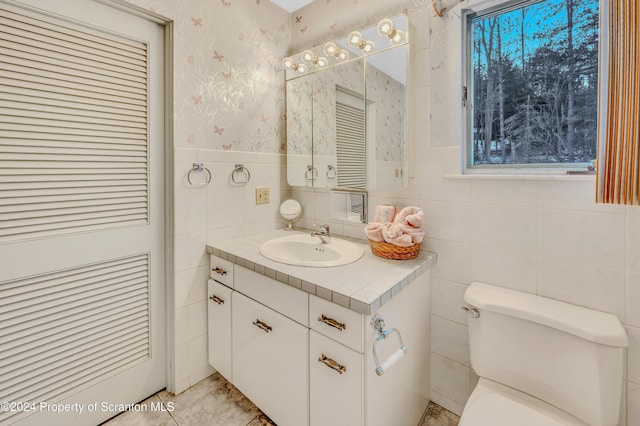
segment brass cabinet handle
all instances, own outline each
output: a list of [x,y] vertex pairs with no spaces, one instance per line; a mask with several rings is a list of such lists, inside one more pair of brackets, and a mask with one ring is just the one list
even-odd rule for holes
[[267,333],[269,333],[271,330],[272,332],[272,327],[263,322],[258,319],[256,319],[253,323],[253,324]]
[[219,305],[224,304],[224,299],[221,298],[215,295],[213,295],[208,298]]
[[321,355],[317,360],[332,369],[336,371],[340,374],[342,374],[346,372],[346,367],[340,364],[334,360],[330,358],[326,357],[325,353]]
[[223,275],[223,276],[227,274],[227,271],[219,267],[216,267],[212,269],[212,271],[219,274],[219,275]]
[[318,319],[318,321],[322,322],[341,331],[345,330],[346,329],[346,325],[324,315],[321,315]]

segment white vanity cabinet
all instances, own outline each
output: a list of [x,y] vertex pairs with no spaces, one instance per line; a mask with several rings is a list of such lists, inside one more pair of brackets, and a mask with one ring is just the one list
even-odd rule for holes
[[[396,286],[397,292],[368,316],[289,285],[297,281],[284,274],[249,263],[251,269],[212,256],[212,278],[209,282],[209,359],[211,364],[280,426],[386,426],[390,424],[417,424],[429,400],[429,272],[414,273],[411,279],[415,283]],[[375,375],[376,365],[372,349],[378,333],[372,326],[374,315],[381,315],[387,323],[386,328],[398,327],[408,349],[407,354],[381,376]],[[394,335],[378,344],[381,362],[400,347]]]

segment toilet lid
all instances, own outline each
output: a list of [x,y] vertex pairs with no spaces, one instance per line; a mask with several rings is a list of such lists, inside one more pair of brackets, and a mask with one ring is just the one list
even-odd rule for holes
[[515,425],[522,426],[590,426],[575,417],[541,400],[514,389],[486,379],[481,378],[466,404],[458,426],[511,426]]

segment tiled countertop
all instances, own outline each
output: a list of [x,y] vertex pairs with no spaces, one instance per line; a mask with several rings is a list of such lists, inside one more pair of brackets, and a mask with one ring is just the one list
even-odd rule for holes
[[294,266],[276,262],[262,256],[259,252],[260,245],[267,240],[287,235],[292,235],[292,231],[277,230],[229,240],[215,242],[207,244],[207,252],[306,292],[333,302],[362,314],[371,315],[435,263],[436,254],[422,251],[417,258],[409,260],[394,260],[384,259],[373,255],[366,240],[361,240],[339,236],[335,237],[348,240],[363,246],[364,254],[358,261],[342,266],[323,268]]

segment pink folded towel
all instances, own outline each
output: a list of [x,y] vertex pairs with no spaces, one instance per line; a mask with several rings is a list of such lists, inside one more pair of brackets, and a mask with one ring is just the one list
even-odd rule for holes
[[394,220],[394,224],[398,224],[407,225],[416,228],[421,228],[424,214],[421,208],[413,206],[403,208],[395,217]]
[[383,223],[389,222],[393,222],[396,212],[396,208],[394,205],[386,204],[376,205],[375,213],[374,222]]
[[385,242],[393,244],[402,247],[407,247],[413,245],[412,236],[409,234],[404,234],[400,226],[390,223],[386,223],[382,225],[382,234]]
[[396,206],[386,204],[376,206],[375,213],[375,221],[367,224],[365,228],[365,233],[368,239],[377,242],[387,242],[402,247],[407,247],[424,242],[425,234],[421,227],[424,215],[421,208],[413,206],[403,208],[396,216]]
[[402,232],[406,235],[410,235],[413,243],[422,243],[425,237],[425,232],[420,228],[416,228],[409,226],[401,225],[397,225],[401,227]]
[[368,239],[377,242],[383,242],[384,240],[382,232],[382,224],[377,222],[371,222],[366,225],[365,229],[365,233]]

